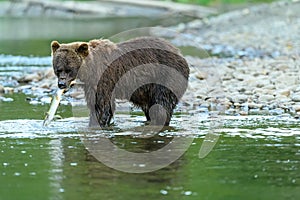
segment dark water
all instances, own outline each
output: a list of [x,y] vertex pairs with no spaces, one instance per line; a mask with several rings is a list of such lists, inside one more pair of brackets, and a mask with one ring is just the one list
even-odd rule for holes
[[[29,92],[13,94],[0,94],[0,200],[17,199],[128,199],[237,199],[300,199],[300,137],[299,120],[286,116],[220,116],[223,125],[211,130],[212,123],[207,114],[196,110],[189,110],[184,113],[178,113],[173,119],[171,123],[172,128],[151,137],[144,137],[141,133],[144,127],[144,118],[139,111],[124,113],[118,112],[115,118],[115,125],[112,129],[103,131],[100,140],[108,139],[119,148],[131,152],[154,152],[165,146],[177,138],[188,138],[193,140],[187,149],[183,149],[182,145],[178,145],[177,150],[187,150],[184,154],[169,165],[161,169],[146,173],[128,173],[115,170],[98,161],[86,148],[85,138],[82,134],[82,128],[87,126],[87,119],[79,117],[71,105],[62,105],[57,112],[63,119],[51,123],[49,127],[43,127],[42,122],[44,115],[49,108],[49,104],[32,104],[27,100],[35,97]],[[19,85],[14,78],[28,72],[38,69],[46,69],[50,67],[51,61],[49,54],[49,43],[52,38],[62,39],[67,41],[76,38],[86,40],[95,36],[96,32],[84,34],[85,30],[80,30],[83,35],[75,34],[71,27],[68,32],[61,35],[47,34],[48,29],[42,36],[34,29],[26,36],[26,31],[20,35],[2,35],[0,52],[6,55],[0,55],[0,83],[6,87],[15,87]],[[121,30],[120,23],[110,23],[109,31],[101,27],[102,32],[108,31],[105,36]],[[5,26],[0,25],[2,33],[5,27],[15,27],[9,25],[14,19],[0,22]],[[199,156],[199,150],[206,145],[208,156]],[[25,19],[26,23],[21,21],[23,28],[34,26]],[[122,165],[121,160],[114,160],[116,165]],[[69,33],[74,34],[69,37],[63,37]],[[213,138],[208,138],[213,130]],[[39,57],[30,57],[31,53]],[[140,165],[141,169],[148,166]],[[13,54],[18,56],[7,56]]]

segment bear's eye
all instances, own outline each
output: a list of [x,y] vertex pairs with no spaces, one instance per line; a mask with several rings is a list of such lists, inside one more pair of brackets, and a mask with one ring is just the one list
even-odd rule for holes
[[65,71],[68,75],[71,71],[71,69],[66,69]]
[[57,69],[56,72],[57,73],[62,73],[62,70],[61,69]]

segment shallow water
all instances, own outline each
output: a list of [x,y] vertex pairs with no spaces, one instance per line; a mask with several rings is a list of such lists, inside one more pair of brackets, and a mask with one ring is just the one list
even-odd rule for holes
[[[204,136],[207,132],[207,127],[200,127],[192,133],[193,142],[184,155],[170,165],[157,171],[143,174],[136,174],[120,172],[110,168],[97,161],[85,148],[82,135],[75,131],[78,126],[84,125],[86,120],[75,120],[70,118],[55,122],[46,128],[42,127],[42,120],[17,120],[0,122],[1,131],[0,135],[1,157],[0,174],[1,186],[0,191],[2,199],[16,199],[25,197],[21,199],[32,199],[33,195],[37,199],[81,199],[85,198],[92,199],[139,199],[143,198],[150,199],[297,199],[299,195],[299,167],[300,145],[299,128],[292,127],[297,123],[290,127],[283,124],[273,125],[278,120],[259,117],[236,124],[240,119],[226,119],[227,123],[233,126],[222,130],[216,145],[205,159],[200,159],[198,155]],[[164,135],[152,138],[140,138],[130,135],[121,135],[118,127],[119,134],[110,137],[111,141],[128,150],[146,150],[160,148],[174,132],[169,132]],[[253,126],[254,121],[269,127],[253,127],[249,129],[248,121]],[[139,116],[121,116],[128,120],[132,119],[133,123],[139,120]],[[178,130],[174,133],[184,133],[184,131]]]

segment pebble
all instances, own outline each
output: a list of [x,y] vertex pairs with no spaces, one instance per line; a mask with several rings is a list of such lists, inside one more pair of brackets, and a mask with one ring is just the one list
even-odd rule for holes
[[238,104],[246,102],[248,99],[248,95],[240,94],[237,95],[232,97],[232,101],[235,103],[240,103]]
[[279,96],[275,96],[277,97],[275,98],[278,103],[287,103],[291,101],[292,100],[288,97],[281,95],[277,95]]
[[273,109],[268,112],[272,115],[280,115],[284,113],[284,110],[280,108],[275,108],[277,109]]
[[42,97],[40,100],[41,102],[46,104],[50,104],[52,100],[52,98],[50,97],[44,96],[46,97]]
[[262,95],[259,97],[259,101],[262,102],[269,102],[275,99],[274,95],[270,95],[266,94],[267,95]]
[[296,112],[300,112],[300,105],[298,104],[296,105],[294,105],[293,108]]
[[296,102],[300,102],[300,93],[297,93],[293,94],[291,98],[292,100],[292,101]]
[[41,80],[43,78],[37,73],[30,73],[32,74],[27,74],[22,77],[18,80],[19,83],[23,83],[36,82]]
[[240,72],[235,72],[233,75],[233,77],[239,81],[249,80],[249,76],[244,74]]
[[39,86],[42,88],[48,89],[49,87],[50,89],[50,84],[46,82],[43,83]]
[[242,116],[244,116],[248,115],[248,112],[247,111],[241,111],[238,113]]
[[12,98],[8,98],[0,96],[0,101],[5,102],[12,102],[15,100]]
[[168,193],[168,191],[166,190],[162,190],[164,189],[160,190],[160,193],[164,195],[167,195]]
[[252,103],[248,103],[249,110],[250,109],[261,109],[263,106],[263,104]]
[[192,191],[186,191],[185,190],[184,195],[188,196],[192,195]]
[[264,80],[259,80],[255,81],[255,87],[260,88],[264,87],[270,84],[270,81],[267,79],[262,79]]
[[282,95],[282,96],[286,96],[286,97],[290,96],[291,92],[289,89],[285,89],[277,91],[276,92],[276,93]]
[[79,99],[84,99],[85,97],[85,95],[83,91],[78,91],[80,92],[75,91],[77,92],[73,92],[68,95],[72,97],[72,98]]
[[208,75],[207,73],[203,72],[199,72],[196,74],[196,78],[199,78],[197,79],[202,80],[207,79]]
[[15,89],[11,87],[4,87],[5,92],[3,93],[14,93]]
[[39,105],[41,103],[37,100],[33,100],[29,102],[29,104],[34,105]]
[[261,110],[259,108],[255,108],[253,109],[249,109],[248,114],[257,115],[261,113]]
[[44,78],[48,79],[53,78],[55,78],[54,70],[51,68],[49,68],[49,69],[45,71],[44,76]]

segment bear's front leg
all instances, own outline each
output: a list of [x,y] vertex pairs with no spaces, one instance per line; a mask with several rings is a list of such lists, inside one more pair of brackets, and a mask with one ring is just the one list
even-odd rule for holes
[[89,122],[89,126],[90,128],[94,128],[99,127],[99,125],[97,117],[95,110],[96,109],[91,110],[93,109],[90,109]]
[[109,125],[113,115],[113,112],[110,105],[100,105],[96,103],[95,108],[96,119],[100,127],[107,127]]
[[110,98],[102,93],[102,95],[101,96],[98,92],[96,95],[95,108],[93,116],[94,115],[96,119],[93,120],[97,122],[100,127],[105,127],[109,126],[111,120],[113,116],[115,105],[115,101]]

